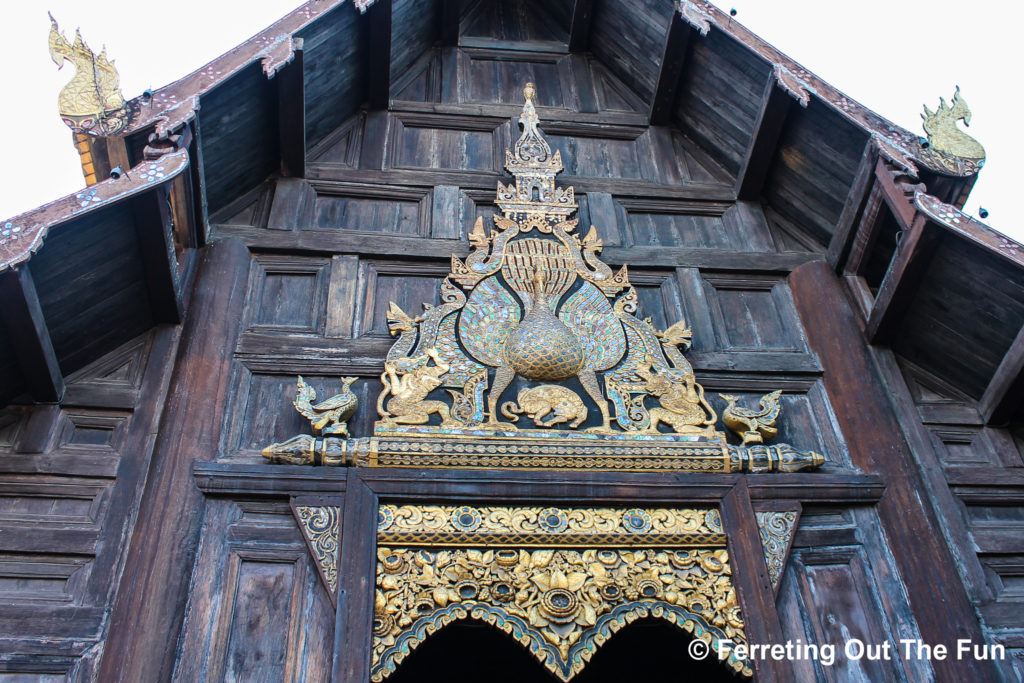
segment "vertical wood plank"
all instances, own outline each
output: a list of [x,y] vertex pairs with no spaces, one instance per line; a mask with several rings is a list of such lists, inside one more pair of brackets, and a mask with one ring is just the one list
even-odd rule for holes
[[347,255],[337,255],[332,258],[331,271],[328,289],[326,324],[325,335],[332,338],[351,338],[353,334],[353,323],[355,316],[359,259],[355,256]]
[[174,244],[172,217],[169,194],[171,189],[165,185],[132,200],[132,208],[150,304],[154,321],[175,324],[181,322],[183,311],[178,276],[178,265]]
[[334,647],[333,680],[340,683],[364,683],[370,679],[376,561],[377,497],[362,479],[358,468],[349,468],[347,478],[339,557],[339,594]]
[[223,240],[211,245],[203,255],[189,317],[185,324],[152,461],[151,470],[140,506],[139,520],[132,537],[121,585],[114,603],[107,640],[98,675],[98,680],[149,681],[170,679],[174,663],[175,648],[187,598],[189,581],[206,501],[193,482],[191,470],[194,462],[211,460],[217,453],[228,389],[234,340],[240,327],[248,281],[249,251],[236,240]]
[[[775,603],[775,596],[763,557],[763,547],[760,540],[755,514],[751,503],[746,479],[741,479],[721,501],[721,512],[723,525],[729,540],[730,563],[733,569],[733,580],[743,613],[748,642],[754,644],[784,644],[785,640]],[[790,662],[766,658],[752,662],[759,683],[794,680]]]
[[458,186],[448,186],[444,185],[434,187],[432,198],[430,226],[430,234],[432,238],[453,239],[459,239],[464,229],[461,225],[459,208],[460,202],[460,194]]

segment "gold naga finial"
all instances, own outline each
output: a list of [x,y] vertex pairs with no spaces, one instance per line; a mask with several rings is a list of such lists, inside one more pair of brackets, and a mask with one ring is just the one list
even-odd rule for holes
[[67,59],[77,68],[75,74],[58,95],[58,110],[65,123],[75,132],[109,136],[120,132],[127,123],[127,106],[119,85],[119,75],[113,63],[107,58],[105,48],[96,56],[76,29],[75,41],[71,44],[60,31],[54,17],[50,13],[49,54],[59,69]]
[[940,97],[940,106],[933,113],[926,104],[922,113],[923,127],[927,135],[929,148],[943,155],[979,162],[985,159],[985,150],[979,142],[958,128],[956,124],[957,120],[963,120],[966,127],[970,125],[971,112],[966,102],[961,96],[959,86],[957,86],[951,104],[948,106],[944,98]]

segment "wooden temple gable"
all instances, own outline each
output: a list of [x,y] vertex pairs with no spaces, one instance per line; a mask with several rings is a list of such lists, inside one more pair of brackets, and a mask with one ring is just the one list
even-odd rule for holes
[[[704,2],[656,0],[363,0],[308,3],[203,69],[124,105],[123,127],[111,136],[84,136],[95,183],[71,197],[0,224],[0,393],[10,404],[0,414],[0,672],[84,680],[370,680],[375,645],[377,547],[392,548],[379,532],[379,506],[719,511],[748,641],[824,643],[972,640],[1006,645],[1007,661],[860,662],[871,680],[1012,678],[1024,641],[1020,612],[1024,475],[1024,250],[960,211],[978,164],[945,156],[846,97]],[[540,131],[564,166],[557,184],[574,187],[580,239],[593,224],[612,272],[626,265],[641,319],[664,333],[682,319],[693,333],[686,359],[718,415],[728,406],[723,393],[748,406],[781,389],[777,442],[826,455],[819,471],[748,474],[498,468],[310,467],[265,464],[261,449],[311,430],[293,405],[298,374],[324,398],[353,392],[360,406],[347,424],[354,440],[373,436],[394,324],[391,302],[413,317],[446,303],[443,282],[478,247],[472,226],[503,215],[494,187],[509,182],[505,150],[516,146],[525,82],[535,83]],[[813,662],[762,662],[752,663],[757,680],[815,679],[830,673]],[[772,538],[766,520],[792,525]]]

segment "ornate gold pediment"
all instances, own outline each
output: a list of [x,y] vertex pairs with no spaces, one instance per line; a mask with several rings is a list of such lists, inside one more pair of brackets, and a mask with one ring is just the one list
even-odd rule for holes
[[[451,271],[441,284],[441,302],[414,318],[392,302],[387,315],[391,332],[397,339],[387,355],[373,436],[340,440],[347,432],[342,419],[325,420],[308,400],[302,406],[321,438],[303,435],[265,449],[264,455],[274,462],[384,466],[510,467],[709,471],[794,471],[821,465],[823,457],[784,445],[763,445],[764,437],[774,435],[781,391],[765,396],[758,411],[742,408],[732,396],[722,421],[743,438],[743,446],[730,445],[716,426],[718,419],[683,352],[690,347],[691,331],[682,320],[662,331],[636,316],[639,301],[625,265],[615,271],[599,258],[603,245],[593,226],[580,238],[573,187],[557,188],[554,177],[563,169],[560,153],[553,151],[539,130],[532,83],[525,86],[520,139],[506,153],[506,167],[516,180],[512,185],[498,184],[496,203],[501,210],[488,226],[479,218],[468,236],[472,249],[465,261],[453,255]],[[350,404],[351,393],[320,405]],[[300,378],[300,397],[311,391]]]

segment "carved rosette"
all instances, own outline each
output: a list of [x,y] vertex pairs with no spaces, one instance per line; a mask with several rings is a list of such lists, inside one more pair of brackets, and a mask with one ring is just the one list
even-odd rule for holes
[[[720,638],[743,644],[747,642],[717,509],[615,509],[384,505],[379,513],[372,681],[383,681],[423,640],[452,622],[469,619],[485,622],[511,635],[552,673],[565,682],[579,672],[607,639],[636,619],[651,616],[666,620],[717,649]],[[740,675],[752,676],[750,664],[729,652],[723,662]]]

